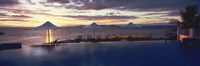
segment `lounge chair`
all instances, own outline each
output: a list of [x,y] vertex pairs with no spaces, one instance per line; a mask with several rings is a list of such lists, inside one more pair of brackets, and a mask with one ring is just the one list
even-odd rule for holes
[[143,34],[139,34],[139,38],[142,40],[145,39],[145,35]]
[[95,38],[91,38],[93,37],[90,35],[86,37],[88,38],[85,40],[86,42],[91,41],[95,41]]
[[83,39],[81,35],[79,35],[78,38],[75,39],[75,42],[79,42],[83,41]]
[[134,34],[133,37],[133,39],[138,40],[140,38],[138,34]]
[[126,40],[130,41],[134,40],[134,36],[132,35],[128,35],[124,37],[126,38]]
[[117,38],[114,34],[113,36],[112,34],[111,39],[113,39]]
[[124,39],[124,36],[120,35],[116,37],[119,39]]
[[103,39],[101,35],[97,35],[96,37],[96,41],[102,41]]
[[105,35],[104,41],[109,41],[110,39],[110,35]]
[[124,38],[129,38],[131,36],[129,35],[125,35]]
[[152,34],[148,34],[150,35],[146,36],[146,39],[152,39]]
[[113,35],[112,34],[110,41],[120,41],[120,40],[117,36]]

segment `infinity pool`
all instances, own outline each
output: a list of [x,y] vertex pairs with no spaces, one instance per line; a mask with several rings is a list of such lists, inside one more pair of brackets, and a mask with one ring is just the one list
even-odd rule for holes
[[130,42],[126,41],[122,42],[110,42],[90,43],[75,43],[61,44],[57,46],[54,48],[48,48],[30,47],[30,45],[23,45],[22,49],[6,50],[1,50],[0,53],[0,66],[200,66],[200,48],[196,47],[195,48],[189,47],[182,48],[176,41],[167,41],[169,42],[161,41],[136,41]]

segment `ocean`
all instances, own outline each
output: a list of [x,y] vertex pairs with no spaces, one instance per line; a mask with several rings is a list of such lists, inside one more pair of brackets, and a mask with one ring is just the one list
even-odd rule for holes
[[[38,44],[45,43],[46,41],[46,31],[48,30],[44,30],[33,28],[0,28],[0,32],[6,33],[4,34],[6,35],[1,35],[0,42],[1,43],[21,43],[25,45],[26,44],[30,45],[34,44]],[[51,33],[52,41],[57,39],[61,40],[65,40],[77,38],[77,36],[81,35],[82,36],[85,38],[89,35],[93,36],[93,29],[89,29],[78,27],[61,27],[63,28],[51,29],[52,35]],[[131,34],[143,34],[147,35],[152,34],[153,37],[156,38],[165,37],[164,34],[164,26],[146,26],[142,28],[131,28]],[[108,27],[106,28],[102,28],[96,29],[96,30],[95,34],[104,36],[108,34],[109,35],[126,35],[130,33],[129,30],[129,28],[115,27]],[[174,26],[169,26],[169,31],[175,28]]]

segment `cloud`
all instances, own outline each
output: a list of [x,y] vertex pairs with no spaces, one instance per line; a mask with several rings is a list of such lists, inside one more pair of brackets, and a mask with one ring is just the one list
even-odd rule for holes
[[180,12],[178,11],[173,11],[167,14],[169,15],[166,16],[180,16]]
[[122,19],[136,19],[138,17],[134,16],[62,16],[68,18],[72,18],[82,20],[105,20],[109,19],[110,20],[114,20],[119,19],[117,20]]
[[7,13],[0,13],[0,17],[3,18],[22,18],[20,19],[25,18],[33,18],[31,16],[25,15],[7,15]]
[[164,15],[169,13],[149,13],[147,14],[143,14],[146,15],[156,15],[160,14]]
[[7,15],[7,13],[0,13],[0,21],[28,21],[24,19],[33,18],[31,16],[23,15]]
[[16,21],[26,21],[28,20],[18,19],[0,19],[0,21],[5,21],[3,22],[8,21],[13,21],[11,22]]
[[[93,10],[110,9],[117,9],[122,10],[126,9],[142,11],[145,10],[149,10],[147,11],[151,10],[153,11],[158,10],[156,11],[165,10],[177,10],[177,8],[179,9],[185,7],[186,5],[197,4],[199,2],[200,2],[199,0],[45,0],[47,1],[43,0],[39,1],[35,0],[27,0],[26,2],[30,4],[36,3],[45,5],[49,7],[55,7],[55,6],[57,7],[58,5],[66,8],[67,9],[87,10]],[[15,4],[23,1],[19,0],[0,0],[0,4]],[[56,3],[61,3],[59,4],[55,4]],[[53,2],[54,4],[52,4]]]
[[[130,9],[145,10],[168,10],[173,9],[182,8],[187,5],[195,4],[200,1],[196,0],[69,0],[69,3],[77,3],[73,6],[75,6],[78,4],[83,4],[83,6],[78,7],[80,8],[75,7],[78,9],[92,9],[96,10],[105,9]],[[74,5],[70,5],[72,6]]]
[[33,18],[31,16],[21,15],[10,15],[10,17],[15,18]]
[[6,16],[6,13],[0,13],[0,16]]
[[181,12],[177,11],[172,11],[168,12],[157,12],[144,14],[143,16],[149,16],[156,15],[169,16],[179,16],[180,14],[179,13]]
[[[121,22],[125,22],[129,20],[138,19],[139,22],[141,17],[141,22],[146,20],[142,20],[144,17],[148,18],[146,22],[148,22],[151,20],[158,21],[163,21],[165,17],[169,17],[178,16],[179,14],[179,9],[183,8],[187,5],[195,4],[200,1],[200,0],[0,0],[0,21],[23,21],[27,20],[32,17],[31,16],[32,14],[41,15],[49,15],[55,17],[62,15],[72,15],[70,16],[62,16],[66,18],[71,18],[75,20],[94,20],[109,22],[109,21],[114,23],[118,21]],[[164,18],[158,18],[162,16]],[[161,12],[163,11],[168,11],[166,12]],[[13,14],[17,14],[18,15],[13,15]],[[16,6],[11,6],[14,5]],[[19,15],[22,14],[24,15]]]
[[[164,10],[177,10],[177,8],[179,9],[185,7],[186,5],[197,4],[200,0],[46,0],[48,1],[43,0],[39,1],[35,0],[28,0],[25,2],[32,4],[30,3],[35,3],[35,2],[45,5],[47,5],[47,3],[60,3],[62,7],[65,7],[67,9],[71,9],[86,10],[90,9],[93,10],[110,9],[132,9],[141,11],[146,10],[154,10],[152,11],[159,10],[157,11]],[[5,4],[3,5],[8,4],[16,4],[23,1],[19,0],[0,0],[0,5]]]
[[69,3],[71,1],[67,0],[47,0],[48,3],[55,3],[53,2],[62,3]]
[[0,0],[0,6],[3,5],[7,5],[18,4],[19,3],[18,0]]

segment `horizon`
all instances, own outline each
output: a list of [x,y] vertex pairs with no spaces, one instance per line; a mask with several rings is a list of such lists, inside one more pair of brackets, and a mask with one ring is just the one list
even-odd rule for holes
[[127,23],[132,22],[135,24],[144,24],[148,25],[155,24],[164,24],[169,23],[170,19],[175,19],[180,20],[179,10],[184,8],[186,6],[200,3],[200,1],[196,0],[169,0],[165,1],[155,0],[152,1],[146,0],[97,0],[0,0],[0,27],[36,27],[46,22],[47,21],[49,21],[58,26],[61,27],[71,26],[88,25],[94,22],[101,25],[118,25],[129,24]]
[[[164,27],[164,26],[176,26],[175,24],[170,24],[170,23],[167,23],[167,24],[134,24],[139,26],[143,26],[143,27],[156,27],[156,26],[163,26]],[[35,26],[28,26],[28,27],[21,26],[21,27],[18,26],[0,26],[0,28],[36,28],[36,27],[39,27],[37,26],[35,27]],[[89,25],[74,25],[74,26],[58,26],[58,28],[71,28],[71,27],[81,27],[82,26],[83,27],[89,26],[90,24]],[[112,26],[117,26],[120,27],[120,26],[123,26],[128,24],[113,24],[113,25],[107,25],[107,24],[106,25],[100,25],[100,26],[109,26],[112,27]],[[38,25],[41,26],[41,25]],[[99,25],[99,24],[98,24]],[[57,26],[57,25],[56,25]]]

